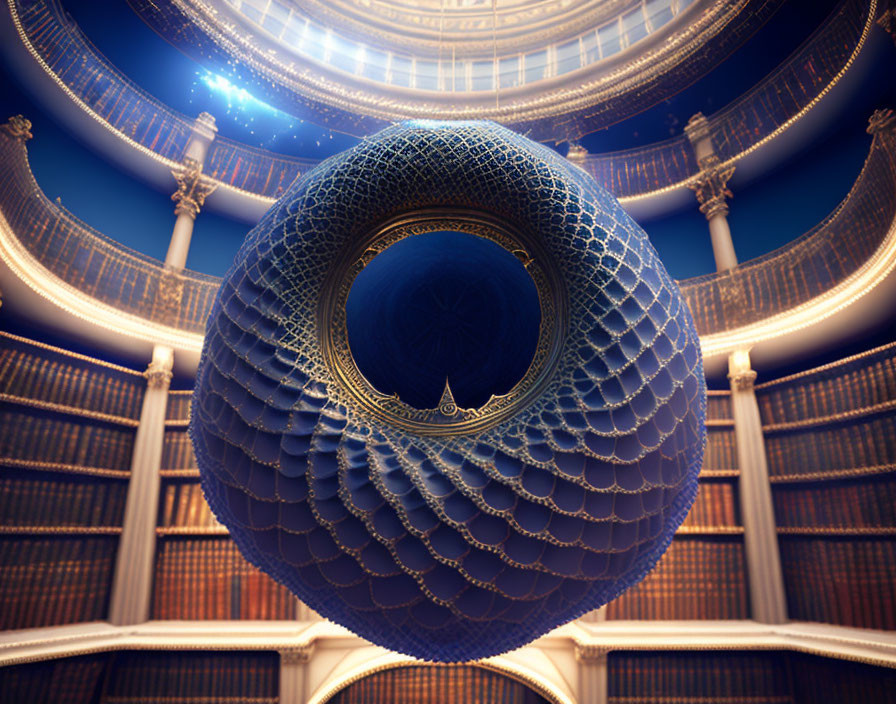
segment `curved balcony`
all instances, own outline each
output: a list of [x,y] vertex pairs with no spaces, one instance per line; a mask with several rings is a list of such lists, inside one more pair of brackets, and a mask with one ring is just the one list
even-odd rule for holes
[[828,218],[811,230],[785,246],[728,270],[680,281],[681,290],[693,314],[698,331],[702,337],[744,328],[786,314],[830,293],[871,262],[890,238],[896,214],[896,165],[894,161],[894,135],[891,129],[876,133],[868,158],[850,193]]
[[[57,0],[7,0],[13,23],[23,46],[55,84],[109,131],[168,168],[180,160],[193,120],[166,107],[127,79],[109,63],[66,16]],[[864,46],[876,15],[877,1],[844,0],[826,23],[780,67],[741,99],[709,119],[711,133],[720,159],[731,164],[762,146],[802,118],[838,83]],[[684,135],[661,143],[642,148],[585,157],[582,166],[627,205],[633,201],[682,187],[692,180],[698,169],[691,147]],[[259,216],[293,180],[318,162],[288,157],[219,138],[212,142],[204,173],[225,186],[221,193],[231,190],[254,198]]]
[[[873,25],[876,9],[874,1],[844,0],[825,24],[821,27],[778,68],[743,96],[708,119],[710,134],[718,157],[726,164],[733,164],[773,139],[804,116],[837,84],[859,54]],[[582,167],[620,199],[643,196],[686,185],[700,171],[692,148],[685,134],[668,140],[641,148],[585,157]]]
[[165,267],[160,261],[126,248],[88,226],[58,204],[50,201],[40,189],[30,170],[22,136],[15,136],[9,124],[0,129],[0,225],[0,233],[7,246],[0,249],[0,257],[11,263],[10,245],[25,257],[24,262],[40,292],[48,280],[60,281],[89,300],[130,316],[169,329],[170,334],[204,335],[205,321],[221,279],[190,271],[177,271]]
[[[782,336],[796,327],[812,325],[852,304],[853,300],[879,285],[896,265],[896,116],[878,112],[872,120],[877,130],[865,165],[847,198],[818,226],[785,247],[724,272],[680,281],[682,292],[691,310],[707,356],[725,351],[727,343],[719,338],[741,335],[748,342]],[[17,271],[22,278],[27,275],[38,292],[50,281],[61,281],[91,302],[161,326],[175,336],[174,345],[198,350],[205,321],[221,279],[192,272],[175,272],[158,261],[123,247],[84,224],[41,192],[30,171],[22,135],[15,136],[13,121],[0,130],[0,256],[9,261],[9,252],[18,247],[29,262]],[[774,331],[757,333],[757,326],[768,326],[770,321],[778,323]]]
[[[148,94],[110,65],[67,16],[58,0],[8,0],[13,21],[25,46],[56,84],[99,122],[147,155],[172,168],[181,161],[194,120],[169,108]],[[211,145],[204,168],[205,174],[222,185],[266,199],[265,208],[299,175],[314,167],[318,161],[284,156],[238,143],[219,136]]]

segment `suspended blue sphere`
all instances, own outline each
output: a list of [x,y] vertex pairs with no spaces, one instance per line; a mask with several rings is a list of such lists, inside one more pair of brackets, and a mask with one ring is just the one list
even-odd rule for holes
[[643,231],[593,179],[556,153],[490,122],[412,122],[388,128],[298,179],[250,233],[226,276],[208,321],[190,428],[206,498],[244,555],[321,615],[384,647],[431,661],[467,661],[510,651],[617,597],[653,569],[694,500],[705,441],[705,390],[699,342],[690,314]]

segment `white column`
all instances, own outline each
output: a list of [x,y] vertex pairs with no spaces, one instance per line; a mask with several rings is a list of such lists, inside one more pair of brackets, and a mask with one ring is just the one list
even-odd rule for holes
[[[128,625],[144,622],[149,618],[155,553],[157,514],[161,479],[160,475],[169,387],[173,368],[173,349],[158,345],[153,349],[153,358],[145,373],[147,384],[134,445],[122,533],[118,549],[108,618],[114,625]],[[165,277],[175,277],[185,266],[195,219],[206,197],[215,188],[203,181],[201,174],[204,161],[216,131],[214,117],[202,112],[194,123],[192,132],[184,152],[183,167],[173,172],[179,188],[172,196],[177,217],[165,261],[167,271],[160,282],[159,294],[162,305],[179,305],[179,297],[164,300],[172,282]]]
[[177,217],[165,260],[166,265],[178,270],[185,268],[195,220],[206,198],[216,188],[202,178],[202,172],[208,149],[216,134],[215,120],[210,114],[203,112],[194,123],[192,132],[184,153],[182,166],[171,172],[178,184],[178,189],[172,196],[172,200],[176,202],[175,213]]
[[752,370],[748,350],[735,351],[729,358],[729,375],[740,479],[739,484],[740,504],[743,523],[752,617],[762,623],[784,623],[787,619],[786,596],[784,586],[765,448],[760,416],[754,388],[756,372]]
[[[740,479],[739,488],[752,615],[755,620],[765,623],[781,623],[787,620],[786,602],[762,426],[754,389],[756,372],[752,370],[748,349],[735,351],[729,358],[729,375]],[[694,149],[701,172],[690,186],[695,192],[700,210],[707,218],[717,271],[733,269],[738,263],[727,219],[728,211],[726,199],[732,195],[726,184],[735,171],[733,166],[723,167],[713,147],[708,121],[700,112],[691,118],[684,130]]]
[[694,190],[699,203],[700,210],[705,216],[708,222],[712,246],[717,270],[722,271],[735,267],[737,260],[729,226],[727,220],[728,210],[726,199],[732,195],[726,184],[735,171],[733,166],[723,167],[715,152],[711,137],[708,120],[700,113],[696,113],[689,121],[685,128],[685,132],[692,145],[701,171],[690,186]]
[[279,704],[306,704],[309,696],[307,678],[307,666],[312,656],[314,648],[313,644],[280,651]]
[[122,534],[118,549],[108,620],[115,625],[127,625],[145,622],[149,617],[160,481],[160,472],[169,386],[172,375],[173,349],[156,345],[153,352],[153,358],[145,373],[147,385],[141,409],[140,422],[135,438]]
[[576,659],[579,671],[579,685],[578,700],[579,704],[605,704],[609,701],[608,692],[608,674],[607,663],[608,651],[605,647],[576,645]]
[[588,155],[587,149],[581,146],[578,142],[570,141],[569,143],[569,147],[566,158],[572,163],[584,169],[585,161]]
[[717,271],[723,271],[737,266],[737,259],[727,219],[727,207],[725,212],[716,212],[708,218],[708,222],[712,247]]
[[215,138],[217,131],[215,119],[209,112],[201,112],[194,122],[189,140],[184,152],[184,160],[188,159],[204,165],[207,153],[210,145]]

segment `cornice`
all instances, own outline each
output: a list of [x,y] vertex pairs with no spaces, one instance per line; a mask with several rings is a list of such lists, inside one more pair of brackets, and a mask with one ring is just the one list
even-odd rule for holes
[[[90,653],[124,650],[260,650],[313,652],[312,656],[335,647],[369,647],[382,655],[377,662],[364,662],[345,673],[326,690],[337,691],[358,675],[370,674],[371,668],[384,669],[418,661],[371,645],[340,626],[327,621],[151,621],[131,626],[114,626],[106,622],[98,622],[1,632],[0,637],[0,667]],[[563,650],[588,656],[624,651],[661,651],[790,650],[896,669],[896,632],[854,628],[821,623],[793,622],[782,624],[765,624],[750,620],[712,621],[616,621],[587,622],[578,620],[557,629],[527,646],[549,651]],[[507,671],[511,669],[506,656],[498,656],[477,663]],[[320,689],[312,701],[325,700],[324,691]]]

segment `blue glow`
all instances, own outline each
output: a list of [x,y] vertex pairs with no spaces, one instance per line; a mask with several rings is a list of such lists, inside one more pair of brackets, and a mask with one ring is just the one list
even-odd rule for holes
[[291,117],[278,109],[260,100],[243,88],[233,83],[226,77],[206,71],[204,74],[200,74],[200,80],[212,90],[219,93],[227,99],[229,108],[233,107],[234,103],[241,109],[256,109],[287,117]]

